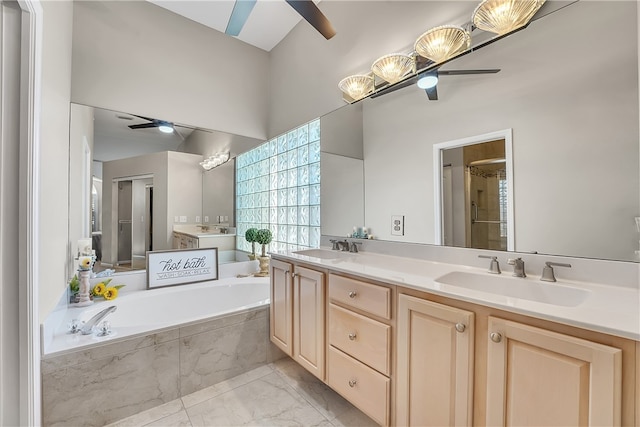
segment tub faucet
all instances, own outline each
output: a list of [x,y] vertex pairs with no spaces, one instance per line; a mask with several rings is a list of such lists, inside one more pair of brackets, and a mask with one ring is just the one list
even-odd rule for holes
[[104,309],[95,315],[85,323],[80,331],[84,335],[88,335],[92,333],[94,327],[108,315],[116,310],[117,306],[114,305]]

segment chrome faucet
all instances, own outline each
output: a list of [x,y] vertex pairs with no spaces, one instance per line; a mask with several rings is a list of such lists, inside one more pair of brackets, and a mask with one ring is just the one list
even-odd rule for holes
[[340,251],[349,251],[349,242],[345,239],[346,240],[337,242]]
[[562,267],[566,267],[571,268],[571,264],[550,262],[545,262],[545,267],[543,268],[543,272],[540,280],[542,281],[557,282],[554,274],[553,266]]
[[80,331],[84,335],[88,335],[92,333],[94,327],[108,315],[116,310],[118,306],[111,306],[105,309],[104,309],[95,315],[84,324]]
[[492,274],[500,274],[501,272],[499,265],[499,263],[496,256],[478,255],[479,258],[491,259],[490,267],[489,268],[488,272]]
[[357,245],[362,245],[362,242],[359,242],[353,241],[351,242],[350,243],[350,247],[349,252],[356,253],[358,253],[358,250]]
[[526,277],[525,269],[525,265],[524,261],[520,258],[516,258],[514,259],[508,259],[507,263],[514,266],[513,276],[518,277],[522,277],[522,278]]

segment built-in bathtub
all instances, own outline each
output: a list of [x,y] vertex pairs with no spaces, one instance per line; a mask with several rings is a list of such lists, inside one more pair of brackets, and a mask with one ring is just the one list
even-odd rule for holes
[[[49,332],[42,359],[43,417],[44,425],[103,425],[189,394],[270,362],[282,356],[269,342],[268,329],[269,278],[227,278],[216,281],[128,293],[108,302],[103,301],[86,308],[70,308],[56,315],[56,327]],[[66,324],[72,319],[85,320],[110,305],[117,305],[117,310],[106,318],[111,323],[112,333],[106,337],[68,333]]]

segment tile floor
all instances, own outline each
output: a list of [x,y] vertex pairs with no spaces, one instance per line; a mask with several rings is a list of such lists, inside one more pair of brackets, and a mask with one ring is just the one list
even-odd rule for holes
[[377,426],[377,424],[328,387],[288,357],[253,370],[223,382],[111,424],[110,427],[141,426],[309,426],[331,427],[336,426]]

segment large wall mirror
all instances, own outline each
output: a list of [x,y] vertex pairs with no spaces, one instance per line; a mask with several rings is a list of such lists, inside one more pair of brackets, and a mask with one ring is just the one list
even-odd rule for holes
[[[439,244],[435,215],[434,146],[444,142],[474,137],[504,129],[512,129],[513,159],[513,247],[514,251],[631,261],[637,261],[640,237],[634,220],[640,213],[638,114],[638,49],[636,2],[593,2],[581,1],[570,5],[530,24],[528,28],[446,65],[443,69],[501,69],[497,74],[440,77],[437,101],[430,101],[424,91],[414,85],[380,97],[363,101],[365,189],[365,222],[377,239],[429,244]],[[404,216],[404,236],[392,235],[392,216]],[[472,208],[462,204],[460,216],[469,215]],[[451,245],[466,246],[462,243],[451,241]]]

